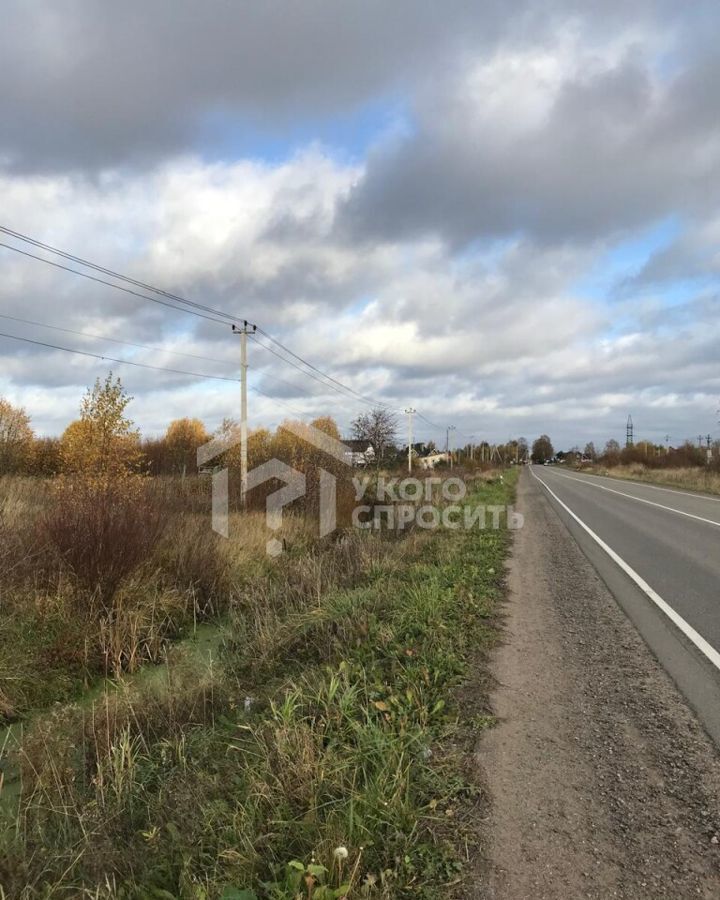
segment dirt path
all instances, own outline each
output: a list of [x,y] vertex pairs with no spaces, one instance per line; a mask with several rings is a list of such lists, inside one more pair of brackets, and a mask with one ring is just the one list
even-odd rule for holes
[[720,890],[720,755],[541,493],[525,472],[519,487],[518,506],[527,524],[517,535],[510,571],[510,597],[506,610],[506,643],[495,653],[494,672],[498,685],[493,704],[501,723],[482,740],[476,757],[493,800],[488,867],[478,878],[477,897],[501,900],[600,898],[719,898]]

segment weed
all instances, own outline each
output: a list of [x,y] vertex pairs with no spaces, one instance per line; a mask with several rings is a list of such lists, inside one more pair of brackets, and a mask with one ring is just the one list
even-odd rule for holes
[[[264,533],[214,549],[199,549],[217,567],[203,588],[211,605],[195,603],[203,573],[192,565],[192,551],[164,545],[116,589],[114,608],[128,611],[127,623],[107,622],[118,631],[117,641],[106,638],[122,670],[146,658],[164,660],[87,704],[60,705],[27,724],[17,759],[22,769],[23,787],[13,829],[0,830],[0,883],[8,896],[31,900],[47,896],[126,898],[171,897],[280,900],[301,894],[311,898],[445,896],[462,875],[460,847],[477,800],[475,788],[462,776],[462,753],[455,749],[464,731],[488,727],[490,718],[475,719],[458,705],[455,696],[479,650],[494,641],[492,614],[502,591],[502,562],[508,539],[504,531],[414,533],[401,540],[363,534],[308,547],[302,527],[290,522],[291,544],[283,558],[271,564],[262,555]],[[227,636],[211,656],[168,649],[167,638],[204,609],[228,612]],[[512,488],[508,482],[476,482],[472,502],[506,503]],[[179,525],[174,534],[192,546],[192,527]],[[59,602],[62,622],[75,605],[70,599]]]

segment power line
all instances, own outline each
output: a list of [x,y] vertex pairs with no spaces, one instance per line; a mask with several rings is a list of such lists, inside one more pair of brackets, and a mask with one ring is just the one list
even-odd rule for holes
[[[160,371],[204,379],[220,380],[235,383],[239,383],[241,379],[152,365],[90,352],[16,335],[0,332],[0,337],[31,344],[42,347],[61,351],[94,359],[156,371]],[[306,412],[301,411],[254,386],[250,385],[248,389],[258,394],[302,417],[308,416]]]
[[430,420],[420,412],[416,411],[417,416],[421,419],[427,424],[436,429],[442,431],[446,431],[446,426],[442,426],[435,423]]
[[374,406],[378,406],[392,408],[387,404],[367,397],[363,395],[319,369],[319,368],[291,350],[263,329],[257,326],[257,331],[290,355],[306,366],[345,390],[364,402]]
[[225,312],[183,297],[155,286],[149,283],[127,276],[68,252],[60,249],[2,225],[0,225],[0,231],[16,239],[27,243],[107,275],[161,295],[199,310],[227,319],[229,323],[235,322],[237,317]]
[[193,372],[148,364],[138,362],[66,347],[25,337],[0,332],[0,337],[23,342],[43,347],[62,351],[100,360],[147,369],[207,379],[220,380],[237,383],[239,379],[230,377]]
[[[329,376],[324,376],[324,373],[319,373],[325,377],[329,378],[335,384],[331,384],[323,380],[312,372],[304,369],[298,364],[283,356],[271,347],[261,342],[253,335],[249,335],[256,344],[282,361],[296,369],[306,376],[311,378],[325,387],[336,392],[347,399],[351,399],[357,402],[358,398],[363,402],[372,406],[376,405],[371,400],[363,398],[351,389],[346,387]],[[320,370],[312,366],[315,371],[320,372]],[[340,385],[340,388],[333,385]]]
[[189,309],[185,309],[157,297],[153,297],[89,274],[45,258],[5,243],[0,242],[0,247],[6,248],[24,256],[44,263],[51,266],[79,276],[94,282],[105,285],[128,294],[150,301],[177,311],[191,314],[227,326],[229,322]]
[[[83,332],[71,329],[0,313],[0,318],[24,324],[53,330],[81,337],[90,338],[159,353],[167,352],[173,355],[182,356],[203,361],[233,365],[229,361],[192,354],[126,341],[95,333]],[[298,391],[298,385],[292,383],[266,372],[260,372],[261,376],[284,385]],[[254,390],[263,395],[280,402],[277,398],[250,386]],[[133,364],[133,361],[123,360],[123,364]],[[109,357],[101,356],[105,359],[112,359]],[[81,353],[83,351],[69,351]],[[212,378],[218,377],[207,375]]]
[[249,389],[255,393],[259,394],[279,405],[284,407],[302,418],[308,416],[308,413],[297,409],[291,405],[269,394],[254,386],[250,385]]
[[[20,241],[124,282],[159,295],[155,297],[48,259],[7,243],[0,242],[0,246],[31,259],[148,301],[224,325],[235,322],[236,318],[231,314],[197,302],[157,287],[147,282],[127,276],[0,224],[0,232]],[[376,407],[388,409],[400,409],[382,401],[364,395],[325,372],[289,348],[262,328],[257,327],[257,331],[288,355],[290,359],[255,338],[256,344],[303,374],[342,396]],[[74,353],[124,364],[199,377],[234,381],[238,379],[188,372],[118,359],[0,333],[0,336]],[[9,316],[1,316],[4,318],[87,337],[91,337],[155,352],[165,352],[158,349],[117,339],[83,333]],[[418,416],[430,426],[441,431],[445,429],[418,412]],[[183,356],[215,362],[226,362],[190,354],[176,353]],[[274,378],[282,383],[295,387],[282,379]]]
[[[236,317],[228,313],[183,297],[145,282],[120,273],[0,224],[0,232],[38,248],[96,271],[186,305],[188,309],[114,283],[63,264],[50,260],[1,241],[0,246],[29,258],[98,283],[176,310],[187,312],[210,321],[226,324],[236,321]],[[305,374],[329,388],[329,381],[346,394],[372,406],[389,406],[381,402],[370,399],[326,373],[287,347],[263,329],[256,329],[287,354],[327,381],[322,381],[271,348],[258,341],[259,345]]]
[[[237,319],[228,313],[157,287],[151,284],[120,273],[3,225],[0,225],[0,232],[38,248],[93,270],[160,295],[189,307],[186,311],[210,320],[229,324]],[[370,405],[390,408],[388,404],[367,397],[322,370],[290,349],[263,329],[257,328],[260,333],[297,361],[350,395]],[[119,290],[176,309],[183,309],[175,305],[104,280],[5,243],[0,243],[1,246],[30,258]],[[258,343],[290,365],[290,361],[263,344]]]
[[0,318],[28,325],[36,326],[77,336],[95,339],[159,353],[167,353],[203,361],[232,365],[230,361],[207,357],[164,348],[150,346],[114,338],[90,332],[84,332],[40,322],[0,313]]

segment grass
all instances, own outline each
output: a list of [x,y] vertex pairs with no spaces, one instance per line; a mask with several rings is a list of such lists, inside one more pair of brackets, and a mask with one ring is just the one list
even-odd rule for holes
[[630,465],[596,469],[597,474],[601,474],[618,479],[629,480],[693,491],[716,494],[720,495],[720,474],[717,470],[704,467],[682,468],[648,468],[639,463]]
[[[461,879],[466,842],[472,838],[478,788],[465,775],[467,748],[478,731],[493,724],[482,697],[462,697],[462,689],[481,653],[495,641],[494,612],[502,593],[507,531],[413,531],[403,538],[351,533],[339,540],[312,544],[299,529],[284,556],[271,564],[252,547],[229,543],[220,564],[203,584],[204,566],[193,566],[181,540],[168,543],[146,571],[159,591],[187,593],[189,581],[207,609],[226,623],[210,652],[191,652],[187,645],[163,654],[163,666],[125,677],[91,703],[62,703],[28,721],[16,759],[22,770],[23,791],[9,827],[0,831],[0,882],[7,897],[206,898],[379,897],[445,897]],[[513,477],[474,483],[471,503],[504,504],[511,500]],[[141,589],[137,580],[123,587],[126,597]],[[264,545],[264,532],[257,528],[257,547]],[[146,671],[162,671],[162,677],[142,677]]]
[[[48,485],[34,479],[4,479],[0,481],[0,671],[0,722],[24,717],[51,704],[71,700],[103,677],[134,671],[144,663],[160,663],[169,644],[191,633],[198,623],[224,615],[256,571],[256,562],[262,559],[267,538],[263,514],[231,515],[231,540],[221,539],[208,528],[208,514],[193,511],[197,501],[193,495],[188,508],[174,510],[165,523],[163,533],[141,564],[128,573],[107,604],[79,580],[49,542],[42,526],[47,508]],[[299,553],[311,543],[311,527],[300,518],[287,515],[279,536]],[[124,545],[118,540],[116,554],[120,556]]]

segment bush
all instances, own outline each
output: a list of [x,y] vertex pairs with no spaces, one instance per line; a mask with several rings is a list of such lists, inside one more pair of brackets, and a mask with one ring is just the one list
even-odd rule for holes
[[44,516],[43,527],[48,538],[81,586],[97,597],[105,610],[109,610],[120,583],[150,557],[162,532],[163,522],[160,509],[141,478],[134,476],[100,479],[79,477],[63,477],[56,485],[51,510]]

